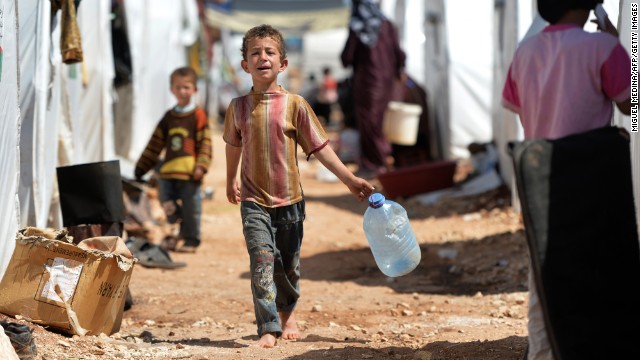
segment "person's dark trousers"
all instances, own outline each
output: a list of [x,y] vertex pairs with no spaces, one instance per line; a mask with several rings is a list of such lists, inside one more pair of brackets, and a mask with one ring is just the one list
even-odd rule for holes
[[180,235],[184,240],[184,246],[190,246],[197,247],[201,244],[200,230],[202,207],[201,183],[193,181],[170,179],[160,179],[160,185],[159,198],[169,222],[174,223],[180,220]]

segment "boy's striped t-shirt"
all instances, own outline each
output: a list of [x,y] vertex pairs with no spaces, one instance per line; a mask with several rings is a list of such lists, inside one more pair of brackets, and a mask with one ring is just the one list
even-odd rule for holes
[[295,204],[303,199],[297,159],[297,145],[301,147],[308,159],[314,152],[318,151],[328,144],[328,136],[309,105],[301,96],[289,93],[280,86],[278,92],[251,92],[247,95],[233,99],[227,109],[223,138],[226,143],[235,147],[242,147],[241,168],[241,201],[252,201],[267,207],[277,207]]

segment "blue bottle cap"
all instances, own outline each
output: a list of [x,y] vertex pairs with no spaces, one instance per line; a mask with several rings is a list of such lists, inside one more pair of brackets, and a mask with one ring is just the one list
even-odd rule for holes
[[370,207],[374,208],[378,208],[384,205],[385,201],[385,197],[382,194],[378,193],[373,193],[368,199]]

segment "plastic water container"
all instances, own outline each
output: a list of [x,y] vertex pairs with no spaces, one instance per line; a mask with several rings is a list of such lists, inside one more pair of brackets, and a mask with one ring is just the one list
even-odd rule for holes
[[390,277],[398,277],[409,273],[421,262],[421,252],[410,224],[405,209],[397,203],[390,200],[386,200],[384,196],[378,193],[374,193],[369,198],[369,206],[364,215],[364,231],[377,265],[384,274]]

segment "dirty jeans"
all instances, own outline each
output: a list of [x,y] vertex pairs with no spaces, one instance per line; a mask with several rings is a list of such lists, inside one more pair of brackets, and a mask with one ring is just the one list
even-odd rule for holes
[[180,235],[184,240],[184,245],[192,246],[196,247],[200,245],[200,228],[202,208],[202,203],[201,186],[199,182],[185,180],[165,179],[160,179],[159,186],[159,198],[165,213],[170,223],[174,223],[180,219]]
[[251,285],[258,335],[261,336],[266,333],[274,333],[279,337],[282,333],[282,327],[279,320],[279,312],[293,312],[300,294],[299,284],[300,272],[300,250],[303,234],[303,221],[305,217],[305,206],[304,201],[291,205],[277,208],[267,208],[250,201],[242,201],[241,206],[241,211],[244,235],[250,260]]

